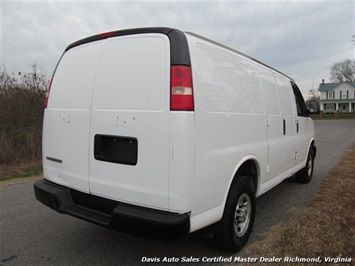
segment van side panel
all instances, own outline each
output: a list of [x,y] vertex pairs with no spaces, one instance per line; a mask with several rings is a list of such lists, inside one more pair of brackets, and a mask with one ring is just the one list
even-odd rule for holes
[[281,108],[283,123],[283,132],[282,141],[283,139],[282,157],[283,161],[282,166],[282,173],[290,169],[296,165],[297,152],[297,137],[298,139],[296,128],[295,106],[293,92],[291,91],[291,87],[290,80],[279,74],[275,72],[273,72],[276,82],[280,98]]
[[50,99],[47,107],[45,110],[43,130],[43,173],[45,178],[56,183],[83,191],[88,193],[89,189],[88,183],[89,169],[88,161],[89,159],[89,132],[91,100],[96,71],[102,46],[101,42],[95,42],[72,49],[64,54],[56,71],[52,83]]
[[[170,62],[170,46],[168,36],[161,34],[141,34],[135,35],[121,36],[107,39],[103,50],[98,69],[93,99],[90,134],[90,192],[96,195],[128,203],[165,210],[168,210],[169,150],[169,112]],[[98,143],[100,139],[94,136],[102,136],[101,140],[107,138],[113,141],[107,146],[114,145],[125,137],[129,140],[136,141],[136,147],[132,146],[132,153],[136,149],[137,154],[136,163],[132,165],[102,160],[98,160],[99,153],[94,157],[95,145],[107,145],[103,143]],[[124,149],[118,147],[110,156],[110,146],[103,151],[103,157],[108,156],[124,157],[132,155]]]
[[277,88],[275,80],[273,75],[270,69],[258,64],[257,68],[262,89],[265,103],[267,120],[267,135],[269,152],[268,153],[268,165],[265,176],[261,181],[260,179],[261,185],[268,181],[276,176],[280,175],[282,170],[282,165],[280,162],[282,159],[282,152],[284,143],[283,138],[283,120],[281,114],[281,110],[279,97]]
[[[236,170],[236,166],[246,158],[256,158],[255,162],[259,162],[260,175],[264,175],[267,158],[267,147],[265,111],[264,103],[255,63],[248,59],[212,44],[205,43],[199,40],[195,40],[196,45],[191,45],[192,63],[194,74],[195,98],[195,135],[196,158],[195,167],[195,181],[192,216],[214,209],[218,206],[223,205]],[[209,223],[217,221],[222,217],[223,208],[217,208],[221,211],[219,216],[215,216],[213,221],[205,221]]]

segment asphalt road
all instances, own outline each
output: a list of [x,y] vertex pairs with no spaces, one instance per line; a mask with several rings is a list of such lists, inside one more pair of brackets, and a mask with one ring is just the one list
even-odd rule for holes
[[[223,252],[215,248],[208,239],[198,234],[192,234],[182,241],[174,243],[163,243],[130,236],[94,225],[66,215],[62,215],[55,212],[36,201],[33,192],[33,180],[13,185],[0,186],[0,265],[4,266],[13,265],[131,265],[142,264],[142,257],[153,258],[173,257],[177,258],[188,257],[201,258],[206,257],[210,258],[222,256],[227,257],[231,255]],[[258,240],[270,227],[288,219],[290,208],[300,207],[311,198],[321,182],[336,164],[349,146],[355,142],[355,120],[341,120],[337,121],[315,121],[316,127],[316,142],[318,150],[312,183],[305,185],[298,184],[292,179],[286,180],[278,186],[257,199],[257,213],[253,232],[249,244]],[[242,256],[243,251],[233,256]]]

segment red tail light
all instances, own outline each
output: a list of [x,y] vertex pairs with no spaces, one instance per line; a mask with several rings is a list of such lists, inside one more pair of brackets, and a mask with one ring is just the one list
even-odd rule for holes
[[106,38],[114,36],[117,34],[117,31],[110,31],[112,32],[108,32],[99,34],[99,37],[102,38]]
[[47,108],[48,104],[48,101],[51,88],[53,79],[53,77],[52,77],[49,85],[48,88],[46,95],[44,106],[44,108]]
[[187,66],[182,66],[172,66],[171,69],[171,110],[184,111],[194,111],[194,104],[193,93],[192,78],[191,67]]

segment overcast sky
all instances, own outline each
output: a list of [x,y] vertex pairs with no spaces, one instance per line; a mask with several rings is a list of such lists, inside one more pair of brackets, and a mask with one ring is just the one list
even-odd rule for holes
[[154,2],[144,1],[75,1],[12,1],[1,0],[1,65],[5,65],[8,72],[30,71],[32,64],[36,62],[50,76],[65,47],[75,41],[98,33],[129,28],[162,26],[175,28],[196,33],[245,53],[269,65],[294,78],[304,93],[313,87],[317,89],[322,78],[329,82],[329,68],[332,63],[355,58],[355,45],[351,42],[355,26],[355,6],[354,1],[244,1],[158,1]]

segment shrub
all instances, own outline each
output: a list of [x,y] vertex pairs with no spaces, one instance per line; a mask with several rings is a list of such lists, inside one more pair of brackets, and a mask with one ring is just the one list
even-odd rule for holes
[[8,74],[5,67],[0,67],[0,165],[10,165],[37,161],[41,159],[42,130],[43,112],[43,108],[46,91],[48,83],[48,79],[41,69],[35,64],[32,68],[32,72],[28,73],[14,73]]

